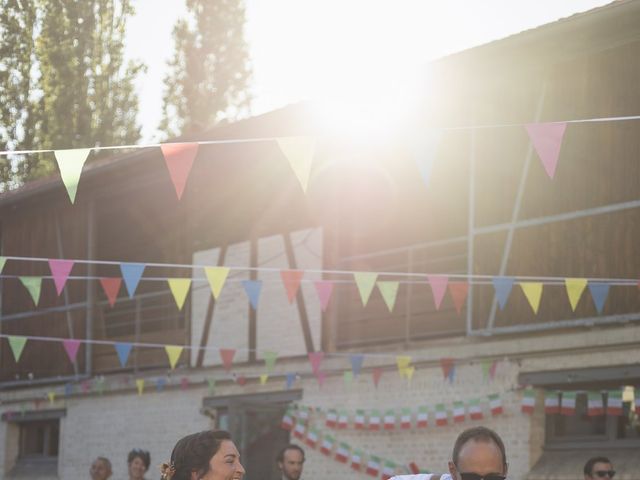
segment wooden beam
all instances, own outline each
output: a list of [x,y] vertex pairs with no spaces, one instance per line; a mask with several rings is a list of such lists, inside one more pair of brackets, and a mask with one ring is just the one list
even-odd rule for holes
[[[249,300],[249,333],[248,331],[249,339],[249,362],[256,362],[257,335],[257,311],[251,306],[251,302]],[[252,237],[250,241],[250,267],[252,268],[250,271],[250,280],[254,281],[257,280],[257,270],[255,269],[258,265],[258,238]]]

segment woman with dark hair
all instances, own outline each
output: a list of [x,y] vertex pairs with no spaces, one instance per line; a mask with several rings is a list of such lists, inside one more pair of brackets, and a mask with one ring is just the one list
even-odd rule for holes
[[129,480],[144,480],[144,476],[150,465],[150,455],[148,451],[136,448],[129,452],[127,460],[128,464],[128,470]]
[[171,455],[171,463],[162,465],[162,480],[241,480],[246,472],[240,462],[240,455],[228,432],[219,430],[208,430],[186,436],[179,440],[175,446]]

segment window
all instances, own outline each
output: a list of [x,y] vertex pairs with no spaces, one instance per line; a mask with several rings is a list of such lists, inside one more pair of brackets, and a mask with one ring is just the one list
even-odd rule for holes
[[59,445],[59,419],[53,420],[45,420],[41,421],[25,422],[20,425],[20,440],[19,459],[38,458],[57,458]]

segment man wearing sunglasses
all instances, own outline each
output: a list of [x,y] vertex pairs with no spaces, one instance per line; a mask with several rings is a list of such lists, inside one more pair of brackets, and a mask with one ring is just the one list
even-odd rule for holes
[[602,456],[590,458],[584,466],[584,480],[608,480],[613,478],[616,473],[609,459]]
[[464,431],[458,436],[453,449],[452,459],[449,463],[449,471],[453,480],[506,480],[508,466],[504,444],[498,433],[485,427],[479,426]]

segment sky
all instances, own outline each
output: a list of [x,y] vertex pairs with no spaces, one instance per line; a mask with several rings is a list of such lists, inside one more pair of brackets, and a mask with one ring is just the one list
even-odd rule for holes
[[[388,105],[401,103],[400,94],[406,98],[411,90],[408,86],[419,77],[431,60],[516,33],[609,3],[609,0],[296,0],[245,0],[247,19],[245,30],[253,70],[252,89],[254,100],[251,114],[258,114],[302,100],[311,100],[328,105],[341,105],[386,100]],[[129,23],[127,47],[127,57],[141,59],[148,67],[148,71],[136,82],[141,105],[139,119],[143,127],[143,141],[152,141],[158,138],[157,126],[160,122],[163,84],[166,63],[173,53],[172,29],[177,18],[186,14],[184,0],[136,0],[136,16]],[[387,99],[379,99],[381,91],[387,92]]]

